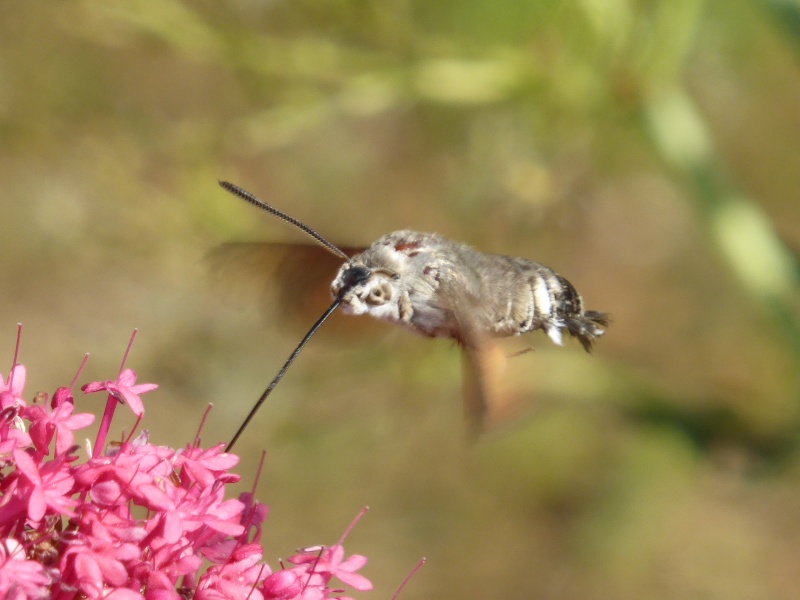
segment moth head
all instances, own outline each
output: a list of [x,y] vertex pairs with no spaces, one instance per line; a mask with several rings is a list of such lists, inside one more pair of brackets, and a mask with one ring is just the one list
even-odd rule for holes
[[342,307],[345,312],[356,315],[369,314],[379,318],[391,318],[398,313],[399,285],[399,275],[391,270],[383,268],[369,268],[362,264],[353,262],[343,264],[331,286],[331,292],[334,298],[340,298],[342,302]]

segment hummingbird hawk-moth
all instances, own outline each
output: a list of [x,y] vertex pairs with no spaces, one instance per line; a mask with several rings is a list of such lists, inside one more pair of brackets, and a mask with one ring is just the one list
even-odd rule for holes
[[474,435],[480,433],[491,411],[498,365],[504,358],[497,344],[497,339],[542,329],[555,344],[562,345],[564,333],[576,338],[589,353],[596,338],[602,335],[609,321],[606,313],[584,309],[583,300],[570,282],[544,265],[522,258],[481,252],[437,234],[400,230],[381,237],[370,246],[347,254],[308,226],[273,207],[236,185],[221,180],[220,185],[229,192],[300,229],[328,251],[344,261],[329,288],[334,301],[301,341],[249,414],[228,446],[232,447],[256,412],[310,338],[337,307],[352,315],[369,315],[377,319],[398,324],[425,336],[454,339],[462,349],[464,358],[464,409],[469,432]]

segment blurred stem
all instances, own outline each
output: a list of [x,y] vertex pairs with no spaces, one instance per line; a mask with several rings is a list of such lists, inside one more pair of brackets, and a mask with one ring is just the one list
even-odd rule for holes
[[800,274],[800,267],[790,251],[776,233],[769,219],[756,201],[737,190],[734,184],[728,180],[714,154],[713,143],[702,118],[688,94],[676,85],[651,96],[645,103],[645,116],[647,128],[656,149],[666,163],[693,184],[701,215],[723,257],[748,291],[757,299],[790,339],[797,357],[800,358],[800,320],[795,310]]
[[764,0],[764,4],[769,12],[770,11],[776,22],[789,36],[795,44],[797,49],[800,49],[800,7],[795,0]]

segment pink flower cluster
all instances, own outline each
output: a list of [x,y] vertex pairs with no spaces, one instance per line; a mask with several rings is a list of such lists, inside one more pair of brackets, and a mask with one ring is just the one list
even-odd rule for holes
[[319,600],[343,597],[344,590],[331,585],[334,577],[354,590],[370,590],[371,582],[355,572],[366,563],[366,558],[355,554],[345,559],[341,540],[333,546],[303,549],[288,559],[289,565],[273,572],[262,559],[261,527],[268,510],[247,492],[238,499],[225,499],[226,485],[239,479],[229,470],[238,463],[238,457],[224,451],[224,443],[204,450],[191,443],[181,450],[149,444],[146,431],[117,445],[104,443],[115,407],[123,402],[141,419],[143,409],[140,394],[157,388],[154,384],[135,385],[136,373],[123,368],[115,381],[95,382],[82,386],[85,393],[104,391],[109,395],[92,456],[81,462],[73,433],[93,423],[94,415],[74,412],[76,402],[69,388],[58,388],[49,402],[46,394],[38,394],[30,406],[23,398],[26,369],[15,362],[7,381],[0,374],[0,597],[15,600],[47,598],[61,599],[110,598],[117,600],[183,600],[191,597],[201,600]]

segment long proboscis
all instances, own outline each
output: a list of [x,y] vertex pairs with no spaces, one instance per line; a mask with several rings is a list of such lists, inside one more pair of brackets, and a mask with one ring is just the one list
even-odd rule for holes
[[260,407],[283,377],[290,366],[310,339],[324,322],[335,310],[341,304],[341,298],[336,298],[332,304],[310,329],[289,357],[266,389],[257,401],[225,449],[226,453],[230,451],[250,422]]
[[347,262],[351,258],[336,246],[327,240],[314,230],[298,220],[275,208],[244,189],[236,185],[226,181],[218,181],[219,185],[224,189],[240,198],[298,228],[332,253],[342,258]]

